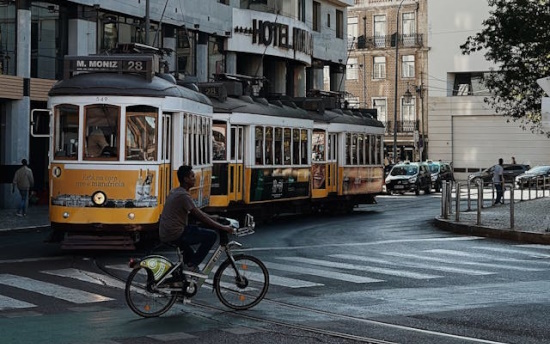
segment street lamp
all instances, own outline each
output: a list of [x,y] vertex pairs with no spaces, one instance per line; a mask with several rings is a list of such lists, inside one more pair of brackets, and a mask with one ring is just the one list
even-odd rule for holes
[[396,28],[395,45],[396,49],[395,54],[395,74],[394,97],[394,116],[393,123],[394,121],[393,134],[393,155],[394,163],[398,162],[397,161],[397,116],[398,98],[397,94],[398,90],[398,78],[399,46],[399,16],[400,10],[402,5],[405,0],[401,0],[401,1],[398,7],[396,19]]

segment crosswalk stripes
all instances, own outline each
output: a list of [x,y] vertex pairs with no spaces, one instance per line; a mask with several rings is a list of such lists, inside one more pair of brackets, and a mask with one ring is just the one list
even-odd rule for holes
[[[419,280],[444,278],[436,272],[441,272],[448,278],[450,274],[478,276],[499,274],[505,271],[544,271],[550,269],[550,255],[541,252],[536,246],[520,245],[507,248],[484,246],[470,246],[467,251],[456,250],[430,249],[408,253],[393,251],[381,251],[377,255],[339,254],[329,254],[318,259],[289,256],[280,256],[264,261],[270,273],[270,285],[286,288],[306,288],[330,286],[330,281],[343,281],[356,284],[378,283],[385,282],[385,276]],[[0,274],[0,286],[7,286],[76,304],[89,304],[114,300],[106,296],[60,285],[14,274]],[[82,283],[76,288],[86,289],[86,284],[121,290],[125,289],[125,282],[104,274],[73,268],[42,270],[40,273],[62,279],[78,280]],[[36,308],[40,301],[36,301],[32,296],[21,300],[13,299],[13,294],[3,295],[0,290],[0,311],[15,309]],[[106,265],[107,270],[122,270],[121,277],[131,272],[126,264]],[[248,277],[254,280],[260,278],[260,274],[251,273]]]

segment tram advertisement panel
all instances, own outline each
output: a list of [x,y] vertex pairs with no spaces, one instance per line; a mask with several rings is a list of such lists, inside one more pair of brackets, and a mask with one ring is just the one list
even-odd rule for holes
[[254,169],[251,174],[250,199],[251,202],[272,200],[287,199],[299,197],[305,197],[309,196],[309,190],[310,170],[306,168],[276,168],[274,169]]
[[374,193],[381,192],[384,179],[383,176],[383,167],[344,167],[343,172],[342,193],[346,195],[359,194]]

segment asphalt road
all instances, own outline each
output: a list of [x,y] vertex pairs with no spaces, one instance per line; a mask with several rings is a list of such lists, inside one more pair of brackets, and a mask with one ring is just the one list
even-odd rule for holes
[[242,312],[232,312],[222,306],[208,287],[202,288],[190,304],[176,304],[169,313],[159,318],[141,319],[130,311],[125,303],[122,286],[129,271],[125,264],[131,256],[140,256],[146,252],[63,252],[55,245],[42,243],[48,231],[27,230],[0,234],[0,336],[2,343],[174,343],[184,341],[188,343],[381,343],[546,343],[550,337],[547,321],[550,297],[550,284],[546,279],[550,266],[550,246],[522,244],[443,232],[433,226],[433,220],[440,210],[439,194],[411,196],[380,196],[376,205],[364,206],[346,216],[285,217],[259,227],[254,235],[241,238],[242,251],[260,258],[269,267],[271,284],[266,299],[253,309]]

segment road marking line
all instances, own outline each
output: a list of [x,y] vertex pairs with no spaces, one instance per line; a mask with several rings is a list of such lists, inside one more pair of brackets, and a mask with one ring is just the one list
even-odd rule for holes
[[333,279],[340,280],[353,283],[368,283],[383,282],[383,280],[366,277],[343,273],[329,271],[325,270],[310,268],[301,267],[293,265],[286,264],[282,264],[264,261],[269,270],[273,269],[310,275],[323,277]]
[[[324,284],[311,282],[302,280],[285,277],[269,274],[269,284],[277,285],[290,288],[302,288],[309,287],[324,286]],[[262,282],[264,278],[264,275],[260,273],[255,273],[247,272],[246,277],[250,279],[258,282]]]
[[32,258],[14,259],[4,260],[0,260],[0,264],[22,263],[29,262],[43,261],[47,261],[65,259],[65,257],[40,257],[36,258]]
[[[510,253],[515,254],[526,255],[533,258],[547,259],[550,258],[550,255],[537,252],[520,250],[504,248],[489,247],[485,247],[484,246],[480,247],[471,247],[474,249],[478,249],[492,251],[497,252]],[[537,261],[537,263],[550,263],[549,261]],[[530,261],[528,262],[532,262],[534,261]]]
[[100,302],[113,300],[113,299],[100,295],[91,293],[62,286],[25,277],[8,274],[0,274],[0,284],[6,285],[17,288],[64,300],[70,302],[79,304],[88,303]]
[[19,300],[11,298],[6,296],[0,295],[0,311],[12,309],[16,309],[27,308],[37,307],[36,305]]
[[504,265],[495,264],[478,262],[470,262],[462,260],[455,260],[442,258],[430,257],[423,256],[411,254],[406,254],[394,252],[382,252],[382,254],[387,255],[404,258],[412,258],[422,260],[431,261],[450,264],[457,265],[473,265],[477,267],[488,267],[492,268],[513,270],[524,271],[543,271],[546,269],[537,269],[524,267],[520,266]]
[[329,255],[332,257],[353,260],[375,263],[384,264],[403,266],[408,266],[417,268],[428,269],[447,272],[463,274],[472,275],[491,275],[496,273],[492,272],[470,269],[464,269],[451,267],[437,266],[426,264],[406,262],[401,261],[398,263],[380,259],[349,255],[341,254]]
[[[484,259],[491,260],[499,262],[515,262],[519,263],[532,262],[528,260],[524,260],[513,258],[505,258],[497,257],[493,255],[483,254],[477,254],[469,252],[457,251],[453,250],[437,249],[427,250],[423,252],[427,252],[439,254],[468,258],[477,259]],[[537,271],[543,271],[541,270],[534,270]]]
[[73,268],[66,268],[68,269],[40,271],[42,273],[62,277],[74,279],[90,283],[106,286],[113,287],[119,289],[125,289],[125,283],[118,280],[109,276],[97,273],[85,271]]
[[367,271],[381,274],[390,275],[415,279],[424,279],[441,278],[442,276],[412,272],[403,270],[374,267],[362,265],[343,263],[331,262],[323,260],[313,259],[298,257],[278,257],[278,259],[295,262],[300,262],[309,264],[329,267],[333,268],[353,270],[363,271]]

